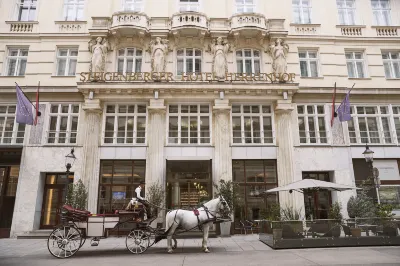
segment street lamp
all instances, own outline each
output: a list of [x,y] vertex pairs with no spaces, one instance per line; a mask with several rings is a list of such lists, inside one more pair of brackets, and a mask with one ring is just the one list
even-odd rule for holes
[[70,173],[70,170],[74,163],[76,159],[75,155],[74,154],[74,149],[72,148],[70,153],[69,154],[65,156],[65,162],[66,172],[67,174]]
[[366,142],[366,149],[363,153],[365,159],[369,167],[370,176],[373,178],[375,187],[376,189],[376,195],[378,204],[380,204],[379,191],[379,187],[378,176],[375,175],[373,165],[373,156],[374,152],[371,150],[370,150],[368,145]]

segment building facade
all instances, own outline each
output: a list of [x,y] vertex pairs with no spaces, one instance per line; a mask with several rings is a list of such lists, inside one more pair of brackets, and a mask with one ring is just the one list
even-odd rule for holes
[[[333,192],[321,191],[313,195],[283,192],[266,196],[262,191],[306,178],[312,178],[356,186],[370,174],[362,154],[367,142],[375,153],[374,166],[380,170],[382,185],[378,193],[382,202],[392,203],[400,210],[400,0],[285,0],[278,3],[269,0],[16,0],[0,1],[0,214],[2,235],[8,237],[54,226],[58,221],[58,209],[65,199],[66,184],[82,179],[89,192],[88,211],[106,213],[124,207],[140,181],[146,180],[147,186],[157,183],[165,188],[167,208],[191,208],[214,196],[213,184],[222,179],[239,183],[242,204],[235,212],[235,221],[261,218],[274,202],[300,209],[306,217],[327,218],[327,213],[332,202],[340,201],[345,216],[347,200],[357,192]],[[15,81],[34,102],[37,86],[40,81],[40,115],[37,126],[24,126],[15,122],[16,99]],[[350,96],[352,120],[340,123],[336,118],[331,126],[333,87],[337,86],[336,109],[354,83]],[[69,174],[65,174],[65,157],[74,148],[77,159]]]

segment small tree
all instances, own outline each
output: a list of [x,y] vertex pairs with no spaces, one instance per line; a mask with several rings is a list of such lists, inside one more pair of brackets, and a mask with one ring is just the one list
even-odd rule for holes
[[75,183],[69,184],[67,189],[66,204],[67,204],[73,207],[73,208],[82,210],[86,209],[87,200],[88,196],[85,186],[81,179],[80,179]]
[[350,218],[354,218],[357,217],[361,218],[366,217],[371,217],[375,216],[376,209],[372,198],[367,195],[367,194],[373,187],[373,182],[370,178],[368,179],[363,181],[361,185],[362,189],[360,193],[357,197],[351,196],[347,204],[347,210]]
[[239,191],[239,185],[231,181],[226,181],[222,179],[221,179],[218,184],[214,184],[215,190],[216,188],[215,196],[221,196],[224,198],[228,205],[231,211],[235,210],[233,209],[237,207],[238,207],[241,201]]
[[146,196],[147,200],[154,206],[151,207],[155,207],[153,209],[154,213],[155,211],[154,215],[158,215],[158,208],[156,207],[163,208],[164,204],[165,194],[164,189],[161,184],[157,181],[156,183],[152,183],[148,188],[148,190]]
[[343,218],[341,211],[342,208],[340,203],[338,202],[334,202],[336,203],[333,203],[329,210],[328,217],[329,219],[338,220],[336,221],[341,221]]

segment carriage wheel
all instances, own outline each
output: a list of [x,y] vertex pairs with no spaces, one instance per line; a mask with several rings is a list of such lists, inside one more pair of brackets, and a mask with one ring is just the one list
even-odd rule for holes
[[82,237],[78,229],[74,227],[70,226],[62,226],[55,229],[50,235],[48,239],[48,243],[47,244],[49,252],[54,256],[58,258],[68,258],[74,255],[79,249],[83,245]]
[[150,241],[149,234],[146,232],[140,229],[135,229],[137,230],[133,230],[127,235],[126,240],[126,246],[129,251],[134,254],[140,254],[146,251],[150,245]]

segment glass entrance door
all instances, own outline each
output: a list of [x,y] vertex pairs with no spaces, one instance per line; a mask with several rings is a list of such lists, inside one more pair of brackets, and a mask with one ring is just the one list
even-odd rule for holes
[[[312,213],[314,219],[328,219],[328,215],[331,204],[331,192],[327,190],[321,190],[316,191],[304,192],[304,202],[306,214],[306,219],[310,219]],[[315,179],[323,181],[330,182],[329,173],[327,172],[303,172],[303,179]]]
[[68,184],[73,183],[73,174],[68,175],[64,174],[46,174],[46,182],[44,191],[44,195],[42,208],[41,223],[41,229],[47,229],[52,228],[57,225],[60,221],[60,211],[61,207],[65,204],[67,189]]
[[10,235],[10,230],[12,222],[17,187],[19,174],[19,166],[9,166],[5,167],[0,167],[0,238],[8,238]]

